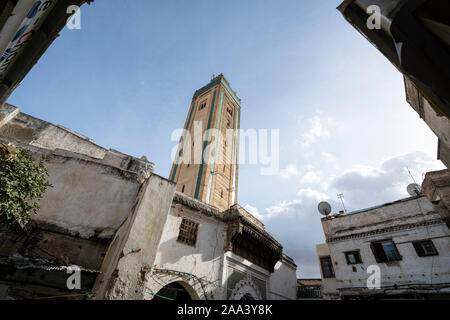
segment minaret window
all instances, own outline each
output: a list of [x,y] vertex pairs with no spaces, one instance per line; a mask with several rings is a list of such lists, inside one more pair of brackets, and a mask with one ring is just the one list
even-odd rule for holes
[[202,102],[204,103],[201,103],[198,110],[201,110],[205,108],[206,106],[206,102]]

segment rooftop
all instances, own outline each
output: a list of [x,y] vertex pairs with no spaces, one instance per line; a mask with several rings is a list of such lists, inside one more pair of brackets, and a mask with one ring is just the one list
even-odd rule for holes
[[241,100],[237,95],[236,91],[235,91],[231,88],[230,84],[223,74],[222,73],[217,76],[213,77],[210,82],[206,85],[195,91],[194,96],[195,97],[206,91],[210,88],[214,86],[219,83],[222,83],[226,88],[230,94],[235,100],[238,104],[240,107]]
[[423,195],[419,195],[421,196],[417,196],[405,198],[391,202],[386,203],[384,204],[366,208],[364,209],[354,211],[347,213],[341,213],[322,218],[322,220],[325,220],[338,218],[345,217],[356,214],[362,213],[389,206],[416,199],[426,197]]

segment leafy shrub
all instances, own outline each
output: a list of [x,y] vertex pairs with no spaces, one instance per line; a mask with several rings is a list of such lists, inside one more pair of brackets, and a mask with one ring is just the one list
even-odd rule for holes
[[8,225],[15,226],[20,225],[22,228],[31,218],[30,212],[36,213],[40,209],[38,201],[43,197],[47,187],[52,187],[47,179],[48,173],[47,169],[44,164],[47,159],[43,156],[36,165],[30,154],[27,150],[19,150],[13,147],[2,144],[0,144],[0,223],[4,223]]

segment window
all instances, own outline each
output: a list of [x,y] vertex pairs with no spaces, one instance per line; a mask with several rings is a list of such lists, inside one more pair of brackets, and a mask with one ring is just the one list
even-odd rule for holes
[[333,278],[335,277],[332,263],[331,259],[328,255],[327,257],[322,257],[321,256],[320,261],[323,277],[326,278]]
[[198,223],[196,223],[192,221],[185,218],[183,218],[180,227],[179,234],[177,240],[178,241],[185,244],[192,246],[195,246],[196,244],[198,227]]
[[233,116],[233,112],[232,109],[231,109],[227,107],[227,113],[231,116]]
[[377,263],[378,262],[383,262],[396,261],[401,260],[401,257],[393,241],[391,240],[385,240],[383,241],[379,241],[371,243],[371,248],[375,257]]
[[412,243],[419,257],[433,256],[438,255],[438,253],[432,241],[430,240],[422,240],[420,241],[415,241]]
[[220,193],[220,197],[223,198],[223,190],[221,190]]
[[358,264],[362,263],[359,250],[357,250],[353,251],[345,252],[346,260],[347,260],[347,264],[351,265],[352,264]]
[[185,187],[185,185],[182,186],[182,191],[180,192],[184,193]]
[[201,103],[198,110],[200,111],[201,110],[205,108],[206,106],[206,102],[202,102],[204,103]]

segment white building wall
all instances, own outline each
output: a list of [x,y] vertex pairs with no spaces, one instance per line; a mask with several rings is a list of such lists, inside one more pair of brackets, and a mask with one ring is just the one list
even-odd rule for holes
[[269,293],[269,299],[274,300],[296,300],[296,284],[297,280],[296,275],[296,267],[288,262],[284,261],[279,261],[275,266],[275,272],[270,276]]
[[[379,265],[381,272],[381,287],[387,286],[408,284],[445,283],[450,283],[450,276],[449,272],[450,260],[450,250],[449,231],[445,224],[441,224],[428,227],[429,234],[426,227],[400,232],[385,234],[375,237],[343,241],[329,244],[331,253],[331,257],[334,265],[337,282],[339,288],[359,287],[366,287],[368,277],[367,268],[371,265]],[[370,247],[370,242],[385,239],[392,239],[396,245],[399,252],[402,257],[401,261],[382,263],[377,263]],[[431,239],[439,254],[438,256],[422,257],[418,257],[411,241]],[[344,252],[353,250],[359,250],[363,264],[347,265]],[[352,266],[356,267],[356,272],[352,271]]]
[[[433,205],[424,197],[417,199],[411,199],[379,208],[336,218],[325,222],[329,236],[351,236],[347,239],[328,242],[330,254],[332,260],[338,287],[340,291],[355,288],[367,289],[367,279],[371,275],[367,273],[368,266],[375,265],[380,266],[381,276],[381,287],[388,287],[396,285],[402,288],[406,285],[443,284],[450,283],[450,231],[443,221],[435,222],[441,218],[439,214],[433,210]],[[377,263],[370,246],[371,242],[390,239],[394,242],[402,260],[382,263]],[[431,239],[439,255],[426,257],[419,257],[414,248],[412,241]],[[361,264],[348,265],[344,252],[360,250]],[[391,228],[389,232],[380,232],[386,228]],[[429,225],[419,225],[427,220]],[[361,230],[369,233],[361,235]],[[378,234],[370,233],[378,229]],[[329,232],[334,229],[334,233]]]
[[[220,299],[224,298],[224,290],[219,285],[222,281],[223,258],[225,243],[224,237],[226,233],[225,224],[213,218],[207,217],[199,212],[186,207],[179,204],[173,203],[165,225],[155,261],[155,264],[157,268],[179,271],[194,275],[204,280],[202,288],[199,281],[192,277],[168,277],[159,272],[154,272],[153,281],[148,282],[152,291],[156,293],[170,281],[187,281],[190,285],[194,287],[200,299],[205,299],[205,291],[208,299]],[[183,217],[195,222],[199,223],[197,239],[197,242],[195,247],[184,244],[177,241],[181,222]],[[217,285],[208,285],[206,281],[217,283]]]
[[[146,286],[150,292],[155,294],[166,285],[175,282],[181,283],[189,292],[193,299],[236,300],[241,299],[244,293],[248,293],[257,299],[295,299],[296,293],[296,267],[284,261],[278,262],[273,273],[231,252],[226,250],[226,224],[212,217],[208,217],[197,211],[177,203],[173,203],[165,225],[152,272],[146,279]],[[177,241],[181,224],[183,217],[199,224],[196,247],[190,246]],[[151,299],[153,294],[149,294],[146,298]],[[173,271],[179,271],[187,274],[181,274]]]
[[[337,289],[337,281],[335,277],[331,278],[325,278],[324,279],[322,270],[321,269],[322,283],[322,296],[323,298],[328,300],[332,299],[336,299],[339,297],[339,293]],[[327,244],[318,244],[320,245],[316,245],[316,250],[319,261],[319,266],[320,264],[320,258],[323,257],[331,256],[329,248]],[[332,261],[334,261],[333,259],[332,257]]]

